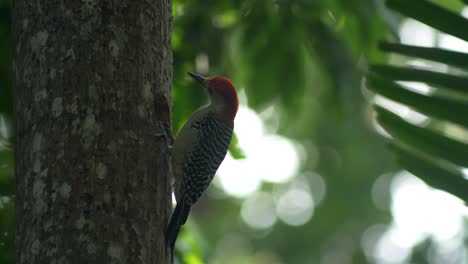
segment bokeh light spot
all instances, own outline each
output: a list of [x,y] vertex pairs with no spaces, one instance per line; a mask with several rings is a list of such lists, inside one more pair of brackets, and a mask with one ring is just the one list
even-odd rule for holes
[[273,198],[270,194],[263,192],[258,192],[245,200],[242,205],[241,213],[242,218],[246,224],[253,228],[258,229],[266,229],[271,227],[276,222],[277,218],[275,212],[275,206]]
[[413,19],[406,18],[403,22],[400,27],[400,33],[401,43],[405,44],[421,46],[428,47],[434,47],[435,31],[434,29],[424,24]]
[[292,189],[282,194],[278,201],[276,209],[279,218],[287,224],[297,226],[302,225],[308,221],[312,217],[314,209],[314,202],[310,193],[302,189]]
[[219,177],[219,182],[224,191],[229,194],[238,197],[244,197],[254,192],[259,188],[262,181],[272,182],[276,183],[288,181],[297,174],[300,164],[300,159],[299,154],[293,142],[284,137],[266,133],[264,125],[258,115],[253,111],[245,107],[241,106],[236,118],[235,128],[235,132],[238,138],[239,146],[243,152],[246,158],[238,160],[233,159],[230,155],[226,156],[218,171]]

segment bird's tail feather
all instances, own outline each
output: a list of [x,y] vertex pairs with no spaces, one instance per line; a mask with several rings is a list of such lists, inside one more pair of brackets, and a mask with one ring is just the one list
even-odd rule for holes
[[182,225],[184,225],[188,217],[188,215],[190,211],[190,206],[181,201],[177,204],[175,209],[173,213],[167,229],[166,232],[166,244],[170,247],[171,253],[171,259],[173,262],[173,258],[175,243]]

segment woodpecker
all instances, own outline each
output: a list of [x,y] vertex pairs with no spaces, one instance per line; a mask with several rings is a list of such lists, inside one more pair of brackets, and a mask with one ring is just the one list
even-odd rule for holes
[[171,250],[171,257],[173,257],[174,245],[181,227],[186,221],[192,205],[194,205],[211,182],[216,172],[226,155],[232,136],[234,125],[234,121],[238,108],[238,100],[236,90],[229,79],[222,77],[216,77],[206,78],[196,73],[187,73],[204,87],[210,97],[210,103],[193,112],[191,116],[177,135],[173,145],[172,162],[172,167],[175,183],[175,196],[177,204],[166,231],[166,242]]

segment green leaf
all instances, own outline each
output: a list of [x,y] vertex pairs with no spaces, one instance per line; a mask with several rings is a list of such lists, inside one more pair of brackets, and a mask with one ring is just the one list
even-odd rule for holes
[[367,78],[367,85],[369,89],[392,100],[408,106],[426,115],[458,124],[468,127],[468,118],[466,118],[466,112],[468,108],[468,102],[461,101],[443,97],[427,96],[406,89],[394,82],[383,78],[371,73]]
[[455,12],[461,12],[461,11],[464,7],[463,2],[462,4],[460,0],[431,0],[432,2],[445,8],[451,10]]
[[201,246],[202,241],[200,237],[196,233],[196,229],[190,224],[186,224],[188,225],[184,225],[179,236],[179,241],[176,245],[176,251],[175,253],[178,258],[182,260],[182,263],[189,264],[196,264],[203,263],[203,254]]
[[458,76],[454,75],[436,72],[428,70],[419,69],[404,67],[393,66],[385,65],[371,65],[371,72],[378,74],[390,80],[409,81],[422,82],[433,85],[438,86],[454,91],[468,93],[468,78]]
[[376,110],[378,114],[377,119],[384,129],[395,138],[403,143],[437,158],[441,158],[460,166],[468,167],[468,144],[452,139],[430,130],[431,129],[416,126],[404,121],[401,117],[381,107],[376,106]]
[[468,41],[468,20],[465,18],[453,12],[425,0],[387,0],[386,3],[388,7],[402,14],[410,17],[446,33],[467,41]]
[[444,190],[460,198],[466,202],[468,202],[468,181],[464,179],[462,174],[460,171],[445,169],[434,161],[429,161],[411,152],[399,145],[392,143],[391,145],[397,153],[400,162],[403,167],[411,173],[418,176],[428,184],[436,188]]
[[342,105],[345,99],[349,100],[355,93],[348,88],[359,80],[355,66],[355,62],[352,57],[351,50],[339,40],[334,30],[324,23],[316,22],[307,24],[307,27],[312,29],[308,31],[308,43],[307,47],[311,53],[319,60],[319,67],[323,67],[323,80],[330,85],[329,97],[324,99],[327,100],[326,105],[333,106],[328,109],[334,109],[337,113],[341,114],[342,110]]
[[245,159],[246,157],[239,145],[238,139],[235,133],[233,133],[233,134],[230,146],[229,147],[229,151],[233,158],[236,159]]
[[379,49],[386,52],[392,52],[408,56],[410,56],[442,63],[462,68],[468,69],[468,54],[466,53],[453,51],[437,48],[422,47],[407,45],[393,43],[383,42],[379,44]]

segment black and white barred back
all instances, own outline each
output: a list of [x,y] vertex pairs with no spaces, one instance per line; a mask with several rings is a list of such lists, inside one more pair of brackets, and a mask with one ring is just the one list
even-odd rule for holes
[[233,127],[220,121],[212,112],[205,117],[195,122],[191,125],[191,129],[198,129],[198,144],[191,153],[188,153],[189,156],[183,170],[182,185],[181,187],[183,195],[182,200],[191,206],[197,201],[208,186],[212,180],[215,174],[226,155],[232,137]]

